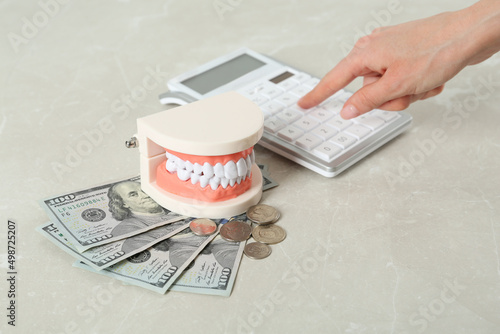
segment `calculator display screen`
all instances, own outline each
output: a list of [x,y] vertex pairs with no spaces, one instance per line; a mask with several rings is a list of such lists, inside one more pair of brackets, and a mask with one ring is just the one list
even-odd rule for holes
[[269,80],[270,81],[276,84],[277,84],[294,75],[294,74],[287,71]]
[[211,91],[236,79],[262,66],[267,64],[246,54],[243,54],[215,67],[208,70],[200,74],[187,79],[181,82],[181,83],[200,94],[204,94]]

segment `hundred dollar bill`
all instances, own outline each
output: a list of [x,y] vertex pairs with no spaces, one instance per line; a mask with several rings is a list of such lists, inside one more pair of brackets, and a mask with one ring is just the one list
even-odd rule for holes
[[111,277],[115,278],[124,282],[135,285],[160,293],[165,293],[175,281],[200,252],[205,248],[207,244],[215,238],[217,234],[206,236],[198,236],[193,233],[188,228],[169,239],[164,240],[145,250],[129,258],[107,268],[99,271],[94,270],[89,266],[79,261],[75,262],[74,266]]
[[268,173],[269,170],[268,165],[262,164],[257,164],[262,173]]
[[268,166],[266,165],[258,164],[258,166],[261,170],[263,179],[263,191],[273,188],[279,185],[277,182],[272,179],[269,175]]
[[62,234],[54,223],[50,222],[38,227],[37,230],[39,232],[57,246],[80,261],[82,261],[96,270],[101,270],[140,252],[163,240],[168,238],[180,232],[188,227],[192,217],[181,221],[161,226],[145,232],[141,234],[107,244],[95,247],[81,253],[77,251],[72,243]]
[[[218,236],[214,240],[209,243],[196,258],[171,287],[170,291],[177,291],[224,296],[230,296],[239,267],[246,242],[235,242],[227,241]],[[245,214],[230,219],[243,221],[249,223]]]
[[142,191],[140,185],[140,177],[134,177],[128,179],[48,198],[40,201],[40,205],[44,208],[49,215],[49,219],[57,225],[62,233],[74,246],[80,253],[91,248],[142,233],[153,228],[184,219],[185,217],[163,208]]

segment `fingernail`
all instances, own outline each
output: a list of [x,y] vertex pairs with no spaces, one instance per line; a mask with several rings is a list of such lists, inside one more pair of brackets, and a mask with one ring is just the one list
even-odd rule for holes
[[357,108],[353,105],[346,105],[348,106],[344,106],[340,113],[342,118],[347,119],[355,118],[356,117],[360,115],[360,114]]

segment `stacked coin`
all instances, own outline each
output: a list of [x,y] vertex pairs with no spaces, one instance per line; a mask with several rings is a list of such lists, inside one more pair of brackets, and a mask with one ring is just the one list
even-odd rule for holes
[[280,213],[278,210],[271,206],[263,204],[258,204],[251,207],[247,210],[247,217],[256,224],[252,231],[252,237],[257,242],[254,242],[247,244],[244,250],[245,255],[253,259],[263,259],[271,254],[271,249],[270,244],[276,244],[284,240],[286,236],[286,232],[279,226],[275,224],[280,217]]
[[271,206],[263,204],[258,204],[251,207],[247,210],[247,216],[250,220],[259,225],[266,225],[275,223],[280,217],[280,212]]

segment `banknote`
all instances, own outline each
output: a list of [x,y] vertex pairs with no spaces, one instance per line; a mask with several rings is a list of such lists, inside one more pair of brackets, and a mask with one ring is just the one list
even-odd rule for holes
[[[205,247],[190,265],[170,288],[171,291],[177,291],[224,296],[230,296],[239,267],[246,242],[233,242],[224,240],[219,235]],[[245,214],[232,218],[251,224],[247,219]]]
[[50,222],[40,226],[36,230],[60,248],[77,259],[82,261],[96,270],[101,270],[121,261],[146,249],[157,243],[178,233],[187,228],[192,218],[188,218],[183,220],[155,228],[140,234],[103,245],[92,248],[81,253],[77,251],[72,243],[62,234],[54,223]]
[[162,241],[147,249],[129,258],[102,270],[97,271],[80,261],[75,262],[74,266],[115,278],[124,282],[135,285],[160,293],[165,293],[195,258],[217,235],[203,236],[196,235],[187,228],[174,236]]
[[128,179],[48,198],[40,201],[40,205],[48,212],[49,220],[56,224],[61,232],[74,246],[80,252],[105,244],[132,236],[160,226],[187,218],[163,208],[142,191],[140,185],[140,177],[134,177]]
[[269,174],[268,166],[266,165],[258,164],[258,166],[261,170],[263,179],[263,191],[273,188],[279,185],[279,184],[270,177]]
[[263,174],[264,172],[266,173],[270,172],[269,171],[268,165],[262,164],[257,164],[257,165]]

